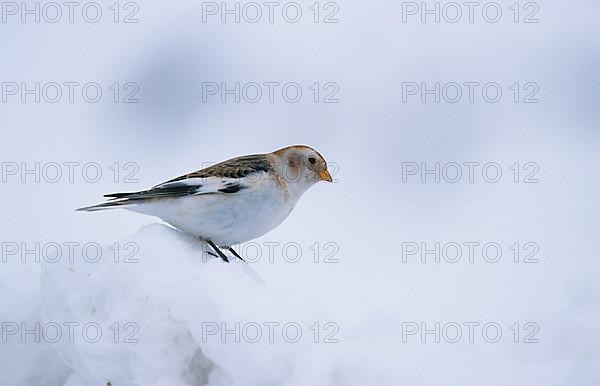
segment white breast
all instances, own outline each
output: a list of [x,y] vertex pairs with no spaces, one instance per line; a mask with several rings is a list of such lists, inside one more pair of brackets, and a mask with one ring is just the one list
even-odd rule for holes
[[272,180],[266,179],[253,182],[251,187],[232,194],[223,193],[215,194],[198,195],[153,201],[128,207],[130,210],[158,217],[175,227],[185,232],[206,240],[210,240],[221,246],[229,246],[250,240],[261,236],[273,229],[284,221],[295,205],[299,197],[286,195],[283,189]]

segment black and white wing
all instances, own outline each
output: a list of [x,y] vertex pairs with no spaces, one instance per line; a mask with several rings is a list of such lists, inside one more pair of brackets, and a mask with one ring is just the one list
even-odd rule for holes
[[133,204],[152,199],[173,198],[196,195],[219,194],[235,194],[245,189],[250,189],[253,181],[265,177],[273,171],[273,166],[264,154],[239,157],[225,161],[197,171],[183,175],[143,191],[105,194],[104,197],[108,197],[109,201],[96,205],[77,209],[83,211],[91,211],[114,208],[125,205]]

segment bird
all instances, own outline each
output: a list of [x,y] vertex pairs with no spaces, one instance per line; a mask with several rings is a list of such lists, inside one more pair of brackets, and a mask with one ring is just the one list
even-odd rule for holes
[[318,151],[306,145],[293,145],[268,153],[239,156],[175,178],[141,191],[104,194],[108,201],[76,210],[89,212],[120,208],[143,214],[157,217],[179,230],[207,243],[217,254],[225,263],[230,261],[221,249],[227,249],[238,259],[245,261],[231,246],[263,236],[282,223],[292,211],[300,198],[311,186],[321,181],[333,182],[326,161]]

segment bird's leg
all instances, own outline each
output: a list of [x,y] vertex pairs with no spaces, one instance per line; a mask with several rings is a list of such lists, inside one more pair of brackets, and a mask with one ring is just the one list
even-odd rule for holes
[[225,255],[211,240],[206,240],[206,241],[225,262],[229,262],[228,258]]
[[[210,255],[214,257],[220,257],[220,256],[211,251],[207,250],[206,251],[204,247],[202,248],[204,253],[205,252]],[[198,237],[198,238],[201,242],[205,242],[207,241],[202,238],[203,237]]]
[[236,257],[244,262],[246,261],[231,247],[229,247],[228,250]]

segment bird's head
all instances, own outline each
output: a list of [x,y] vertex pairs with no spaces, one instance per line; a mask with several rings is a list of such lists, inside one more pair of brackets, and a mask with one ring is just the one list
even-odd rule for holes
[[311,185],[317,182],[322,181],[332,182],[332,178],[327,168],[327,163],[320,153],[310,147],[302,145],[291,146],[278,150],[273,153],[276,158],[276,167],[278,171],[288,183],[299,183],[303,185]]

